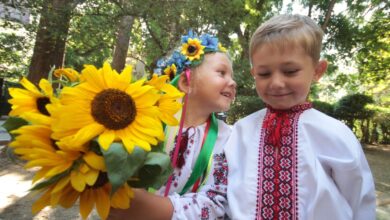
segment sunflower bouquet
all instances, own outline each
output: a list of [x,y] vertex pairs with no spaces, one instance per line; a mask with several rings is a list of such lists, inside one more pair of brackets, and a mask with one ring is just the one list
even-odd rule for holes
[[[92,65],[86,65],[81,73],[69,68],[55,70],[53,73],[59,80],[42,79],[39,83],[39,89],[25,78],[20,80],[21,88],[10,88],[9,92],[12,98],[8,101],[13,107],[4,126],[13,137],[9,147],[18,158],[26,161],[25,169],[35,168],[36,172],[32,181],[34,185],[31,190],[36,192],[37,200],[33,203],[32,212],[36,213],[46,206],[55,207],[59,205],[66,208],[73,206],[79,200],[81,217],[86,219],[94,207],[102,219],[107,218],[110,207],[125,209],[129,207],[133,196],[132,187],[158,188],[166,181],[172,170],[169,157],[159,145],[164,139],[163,125],[177,125],[178,123],[174,116],[181,108],[181,104],[176,101],[184,95],[173,86],[167,83],[169,76],[159,76],[155,74],[151,79],[132,80],[132,67],[128,66],[120,74],[113,70],[107,62],[99,69]],[[58,86],[62,89],[54,89],[53,85]]]

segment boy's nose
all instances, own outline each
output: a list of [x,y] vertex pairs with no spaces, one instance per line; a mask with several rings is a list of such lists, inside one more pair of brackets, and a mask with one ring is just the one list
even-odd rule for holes
[[273,88],[281,88],[285,86],[284,77],[280,74],[273,74],[270,81],[270,87]]

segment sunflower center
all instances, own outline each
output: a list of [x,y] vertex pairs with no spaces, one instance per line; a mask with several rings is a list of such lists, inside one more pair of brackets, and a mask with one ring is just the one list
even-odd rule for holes
[[190,55],[191,53],[191,55],[195,53],[197,51],[197,47],[192,45],[191,45],[189,46],[188,47],[188,51]]
[[52,145],[51,145],[56,151],[59,150],[60,150],[60,149],[56,143],[56,140],[52,139],[50,139]]
[[169,73],[169,79],[172,81],[174,79],[175,75],[176,74],[172,71],[170,72]]
[[135,103],[131,97],[126,93],[120,90],[116,89],[106,89],[96,95],[92,102],[91,113],[94,119],[99,123],[105,126],[106,128],[114,130],[119,130],[125,128],[133,122],[136,116],[136,107]]
[[36,102],[38,111],[43,114],[48,116],[50,115],[46,108],[46,105],[50,103],[50,99],[46,97],[41,97],[36,100]]
[[109,180],[108,181],[108,176],[106,172],[99,172],[98,178],[97,179],[94,185],[90,187],[93,188],[99,188],[105,185]]

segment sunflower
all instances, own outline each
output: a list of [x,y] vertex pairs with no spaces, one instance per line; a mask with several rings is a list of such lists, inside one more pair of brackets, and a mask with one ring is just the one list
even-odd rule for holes
[[33,182],[43,178],[49,178],[66,171],[66,170],[70,169],[74,161],[78,159],[81,155],[81,151],[69,151],[60,149],[50,137],[52,132],[50,127],[46,125],[26,125],[10,132],[13,134],[17,134],[15,140],[8,145],[13,148],[15,153],[20,156],[20,158],[27,161],[25,168],[40,167],[41,169],[34,175]]
[[80,78],[80,74],[76,71],[71,68],[63,68],[59,69],[56,69],[54,72],[54,76],[57,76],[55,77],[60,78],[61,76],[65,76],[70,82],[75,82],[79,80]]
[[101,69],[97,69],[93,66],[87,65],[82,72],[83,82],[74,87],[65,87],[62,91],[60,98],[61,104],[58,108],[53,108],[52,115],[55,121],[52,126],[53,132],[53,138],[63,137],[62,132],[71,136],[64,138],[59,142],[66,141],[68,145],[81,145],[98,136],[98,142],[103,149],[107,150],[113,142],[121,140],[128,152],[131,154],[135,146],[139,146],[147,151],[151,151],[151,145],[156,145],[158,141],[163,136],[163,132],[161,120],[157,116],[160,112],[156,104],[161,96],[153,86],[144,85],[145,79],[131,83],[132,77],[132,67],[127,66],[120,75],[106,62]]
[[177,101],[179,98],[183,97],[184,93],[180,92],[177,88],[171,85],[166,83],[168,76],[166,75],[158,77],[157,74],[153,74],[151,80],[147,82],[147,84],[155,87],[155,88],[163,93],[162,97],[158,101],[158,106],[160,110],[159,116],[162,121],[167,124],[173,126],[178,125],[178,120],[173,116],[182,108],[182,104]]
[[177,73],[177,69],[175,64],[171,64],[173,65],[167,66],[164,70],[164,74],[170,77],[168,78],[171,80],[173,80]]
[[87,185],[88,186],[93,186],[96,182],[98,178],[100,172],[105,171],[106,171],[106,169],[103,157],[98,155],[91,151],[90,151],[83,155],[83,160],[78,164],[79,166],[71,170],[70,177],[71,183],[74,189],[80,192],[84,191]]
[[109,213],[110,207],[125,209],[129,208],[130,204],[130,200],[134,197],[134,194],[130,187],[126,183],[117,190],[110,198],[111,190],[111,186],[108,181],[107,174],[101,171],[94,185],[88,186],[81,192],[79,192],[73,188],[69,176],[63,178],[46,190],[38,200],[33,203],[32,210],[34,214],[38,212],[47,206],[56,207],[58,204],[65,208],[71,208],[79,198],[80,203],[80,213],[83,219],[87,218],[92,210],[95,206],[99,215],[102,219],[106,219]]
[[56,102],[57,100],[54,95],[52,85],[45,79],[41,79],[39,83],[39,87],[41,91],[37,89],[37,87],[28,80],[23,77],[20,82],[24,89],[20,88],[9,88],[9,93],[12,98],[8,101],[12,105],[12,109],[9,115],[12,116],[17,116],[23,118],[25,113],[32,113],[38,117],[42,117],[46,118],[50,115],[46,108],[47,104]]
[[187,42],[182,45],[182,51],[181,49],[182,54],[186,56],[190,61],[193,61],[194,59],[198,60],[200,59],[202,54],[204,54],[204,49],[206,47],[202,45],[200,40],[196,38],[192,39],[193,38],[189,38]]

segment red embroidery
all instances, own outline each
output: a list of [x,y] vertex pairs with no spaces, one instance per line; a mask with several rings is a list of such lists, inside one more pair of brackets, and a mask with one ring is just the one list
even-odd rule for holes
[[259,151],[257,199],[256,210],[256,219],[297,219],[298,214],[297,187],[297,126],[299,117],[302,112],[312,106],[309,102],[295,107],[288,110],[276,110],[269,107],[268,108],[262,127]]

